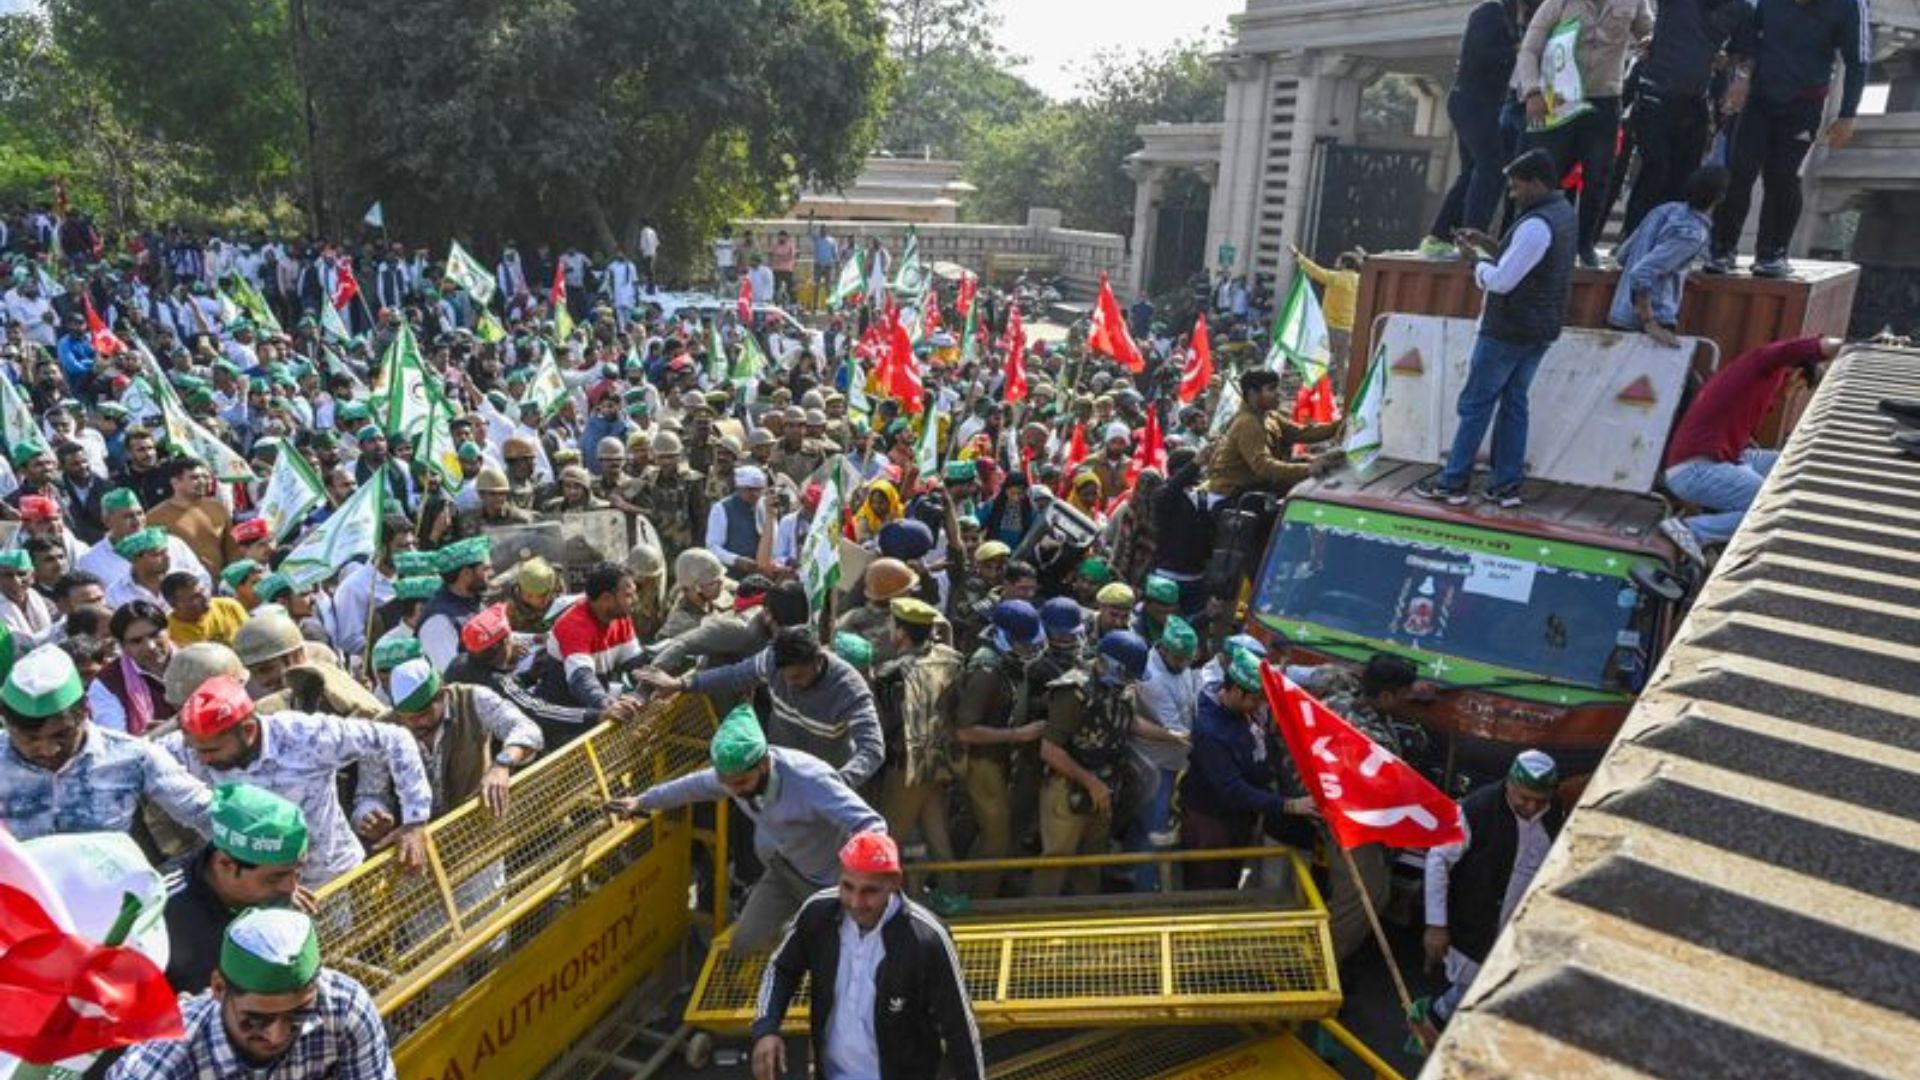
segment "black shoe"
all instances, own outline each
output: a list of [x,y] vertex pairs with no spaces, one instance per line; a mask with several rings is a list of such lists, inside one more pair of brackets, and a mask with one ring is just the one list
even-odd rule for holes
[[1482,492],[1483,499],[1498,506],[1503,509],[1519,509],[1523,504],[1520,484],[1496,489],[1490,487]]
[[1881,400],[1878,406],[1881,412],[1904,424],[1920,427],[1920,399],[1908,398],[1887,398]]
[[1705,261],[1702,267],[1703,272],[1712,275],[1724,275],[1733,273],[1736,266],[1736,256],[1731,253],[1710,255]]
[[1412,490],[1417,497],[1434,501],[1442,501],[1451,506],[1466,506],[1470,500],[1468,489],[1448,487],[1440,483],[1436,475],[1423,480],[1415,484]]
[[1592,246],[1580,248],[1578,255],[1578,263],[1581,268],[1591,270],[1600,270],[1601,263],[1596,251]]
[[1910,457],[1920,458],[1920,431],[1912,430],[1902,430],[1894,433],[1891,437],[1897,448]]
[[1752,276],[1764,278],[1785,278],[1793,275],[1793,267],[1784,255],[1774,255],[1755,259],[1751,269]]

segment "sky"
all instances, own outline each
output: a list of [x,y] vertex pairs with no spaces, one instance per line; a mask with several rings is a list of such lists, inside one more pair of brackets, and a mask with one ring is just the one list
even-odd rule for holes
[[1082,67],[1094,52],[1107,48],[1156,50],[1178,39],[1224,30],[1229,17],[1245,10],[1247,0],[994,0],[1002,21],[998,36],[1002,48],[1029,61],[1018,73],[1051,97],[1062,100],[1073,96]]

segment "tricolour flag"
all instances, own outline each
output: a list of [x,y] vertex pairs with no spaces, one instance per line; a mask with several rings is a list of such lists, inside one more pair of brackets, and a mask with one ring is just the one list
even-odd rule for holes
[[1373,741],[1273,667],[1262,664],[1262,676],[1271,713],[1304,783],[1336,842],[1348,850],[1376,842],[1394,848],[1426,848],[1462,842],[1465,838],[1459,806],[1409,765]]
[[358,558],[372,559],[380,546],[387,483],[386,470],[395,466],[389,462],[384,464],[323,522],[308,532],[281,564],[280,569],[299,589],[315,588]]
[[451,413],[432,375],[427,371],[410,326],[403,320],[384,358],[382,386],[386,435],[390,442],[406,436],[413,443],[415,460],[436,469],[447,491],[457,491],[463,482],[450,429]]
[[572,337],[575,325],[568,306],[567,289],[563,264],[556,264],[553,281],[550,289],[549,304],[551,308],[555,343],[557,347],[565,347],[566,342]]
[[1388,376],[1384,342],[1378,343],[1358,393],[1349,404],[1346,425],[1347,436],[1344,449],[1348,459],[1355,469],[1365,471],[1378,459],[1382,448],[1381,414]]
[[923,264],[919,248],[917,227],[909,224],[901,258],[895,274],[893,289],[900,296],[919,297],[931,288],[931,276]]
[[457,241],[451,243],[446,262],[446,274],[473,297],[479,305],[484,306],[490,303],[497,289],[493,276],[464,250]]
[[844,511],[844,498],[840,481],[842,468],[828,469],[822,488],[822,494],[799,552],[799,571],[812,611],[819,612],[840,577],[839,545]]
[[1318,299],[1304,274],[1297,274],[1275,329],[1272,346],[1265,365],[1278,374],[1290,365],[1297,371],[1303,386],[1313,387],[1328,373],[1331,354],[1328,331]]
[[829,301],[831,307],[837,308],[849,300],[856,301],[860,299],[865,286],[864,253],[856,250],[842,265]]
[[288,441],[282,443],[272,472],[259,500],[259,517],[267,522],[274,544],[283,543],[313,509],[327,499],[324,485],[314,469]]

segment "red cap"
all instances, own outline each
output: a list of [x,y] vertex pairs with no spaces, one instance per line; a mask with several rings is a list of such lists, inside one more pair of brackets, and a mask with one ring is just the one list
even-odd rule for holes
[[897,843],[887,834],[875,831],[855,833],[840,850],[839,857],[842,867],[850,872],[875,874],[899,874],[902,869]]
[[236,523],[230,527],[230,534],[235,543],[248,544],[265,539],[269,533],[268,523],[262,518],[255,518]]
[[469,653],[481,653],[507,639],[511,632],[506,604],[502,603],[484,609],[469,620],[461,631],[461,643]]
[[230,675],[218,675],[204,683],[186,700],[179,713],[181,728],[186,734],[198,738],[210,737],[233,727],[254,715],[255,706],[242,682]]
[[53,499],[43,496],[22,496],[19,506],[21,517],[28,521],[47,521],[59,518],[60,512],[59,506]]

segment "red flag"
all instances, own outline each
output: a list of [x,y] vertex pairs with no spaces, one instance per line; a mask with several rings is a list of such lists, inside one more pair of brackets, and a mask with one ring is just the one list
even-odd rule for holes
[[111,357],[125,351],[126,346],[106,325],[95,309],[89,292],[83,290],[82,294],[86,321],[90,339],[95,352],[102,356]]
[[962,278],[956,301],[956,317],[963,322],[967,319],[976,295],[977,279],[970,273],[965,273]]
[[926,306],[923,318],[922,331],[922,339],[930,339],[942,327],[939,306],[936,299],[930,291],[924,302]]
[[1006,336],[1007,360],[1004,399],[1007,403],[1018,403],[1026,398],[1028,390],[1024,359],[1026,343],[1022,316],[1017,306],[1010,312]]
[[1464,841],[1458,805],[1404,762],[1368,738],[1270,665],[1261,665],[1267,698],[1278,729],[1314,802],[1339,845],[1348,849],[1376,842],[1398,848],[1425,848]]
[[1183,371],[1177,399],[1183,403],[1190,403],[1206,392],[1212,379],[1214,370],[1210,344],[1210,337],[1205,317],[1202,313],[1196,320],[1190,343],[1190,357]]
[[1075,424],[1067,451],[1060,481],[1061,489],[1060,495],[1064,497],[1072,477],[1079,466],[1089,455],[1084,422]]
[[549,303],[552,311],[556,313],[567,307],[567,287],[563,265],[557,261],[549,295]]
[[1088,350],[1116,359],[1130,372],[1144,371],[1144,360],[1126,328],[1125,321],[1107,277],[1103,273],[1097,304],[1092,315],[1087,341]]
[[151,1040],[183,1038],[184,1032],[176,998],[159,967],[135,949],[98,945],[63,931],[31,896],[16,886],[0,884],[0,1050],[29,1063],[48,1064],[72,1057]]
[[750,276],[742,273],[737,300],[737,315],[743,326],[751,326],[753,322],[752,308],[753,298]]
[[1164,475],[1167,467],[1167,455],[1160,415],[1159,402],[1148,402],[1146,418],[1139,447],[1136,452],[1128,474],[1128,487],[1142,470],[1148,468],[1156,469]]
[[884,392],[900,401],[910,414],[918,415],[923,409],[923,386],[910,337],[901,319],[898,308],[890,304],[888,314],[887,360],[884,366],[886,373],[882,384]]
[[353,271],[351,260],[343,255],[336,261],[337,281],[332,301],[335,310],[343,312],[356,296],[361,292]]

